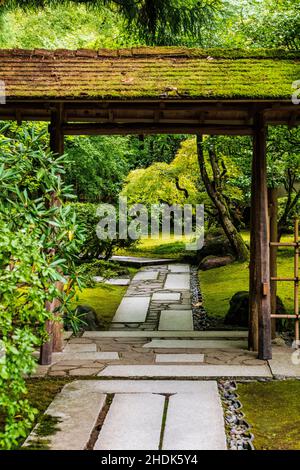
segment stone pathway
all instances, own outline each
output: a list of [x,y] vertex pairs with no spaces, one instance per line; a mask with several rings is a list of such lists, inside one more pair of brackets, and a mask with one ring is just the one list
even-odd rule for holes
[[119,330],[140,330],[144,331],[159,330],[168,331],[170,330],[193,331],[193,321],[190,288],[190,266],[186,264],[173,263],[175,264],[160,264],[143,267],[133,278],[124,297],[121,302],[113,319],[110,329],[114,331]]
[[38,425],[31,434],[23,446],[33,446],[37,443],[53,450],[82,450],[86,449],[105,450],[226,450],[226,440],[222,407],[216,381],[191,382],[183,381],[94,381],[75,381],[66,385],[53,401],[45,413],[53,419],[58,420],[56,432],[42,439],[38,435]]
[[55,398],[45,413],[57,421],[56,432],[41,439],[36,428],[25,442],[25,446],[42,446],[57,450],[159,450],[226,450],[226,441],[223,412],[217,382],[220,378],[269,380],[275,377],[300,377],[300,364],[299,355],[292,358],[293,351],[286,347],[273,346],[273,359],[269,361],[258,360],[255,353],[247,350],[247,331],[194,331],[191,295],[191,273],[189,264],[159,264],[146,265],[133,277],[114,317],[110,331],[86,331],[82,337],[72,337],[70,332],[65,334],[63,352],[54,354],[51,366],[39,366],[35,376],[53,376],[94,378],[94,380],[75,380],[67,384]]
[[90,331],[85,333],[81,338],[69,338],[62,353],[53,353],[53,363],[49,366],[38,366],[37,371],[33,376],[40,377],[47,375],[52,376],[96,376],[100,374],[106,377],[156,377],[186,377],[190,378],[217,377],[257,377],[274,378],[291,377],[300,378],[300,365],[299,354],[289,347],[273,345],[273,359],[268,361],[258,360],[256,353],[247,350],[246,331],[236,331],[232,332],[224,331],[172,331],[164,332],[128,331],[111,332]]
[[[179,377],[214,377],[218,375],[226,377],[235,375],[253,377],[270,376],[270,371],[265,362],[256,359],[256,354],[247,350],[246,332],[239,331],[231,332],[171,331],[166,332],[154,331],[150,332],[136,331],[103,332],[97,331],[84,332],[83,337],[69,339],[62,353],[53,353],[53,363],[49,366],[39,366],[35,376],[47,375],[52,376],[95,376],[100,373],[113,377],[120,376],[124,377],[159,376],[163,370],[162,376],[175,377],[177,373]],[[220,366],[217,370],[210,366]],[[135,369],[136,365],[143,369]]]

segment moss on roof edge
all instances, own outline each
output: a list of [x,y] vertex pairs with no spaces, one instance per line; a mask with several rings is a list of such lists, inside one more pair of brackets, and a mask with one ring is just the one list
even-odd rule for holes
[[15,57],[20,56],[25,57],[36,58],[40,57],[47,58],[51,58],[56,57],[61,58],[65,57],[108,58],[131,57],[135,58],[142,57],[173,57],[190,58],[206,58],[211,57],[217,59],[282,59],[287,60],[300,59],[300,50],[270,49],[247,49],[199,48],[173,47],[131,47],[133,48],[115,49],[101,49],[97,50],[89,49],[79,49],[75,50],[61,49],[36,49],[32,50],[22,49],[0,49],[0,56],[10,56]]

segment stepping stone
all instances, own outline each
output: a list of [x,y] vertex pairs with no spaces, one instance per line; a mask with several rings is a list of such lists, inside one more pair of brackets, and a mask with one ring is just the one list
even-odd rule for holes
[[83,338],[112,338],[110,337],[127,338],[135,337],[144,338],[152,338],[171,337],[179,338],[177,337],[188,338],[202,338],[204,339],[211,338],[215,339],[220,338],[248,338],[248,333],[246,330],[242,331],[216,331],[212,330],[210,331],[193,331],[189,332],[185,331],[167,331],[163,332],[157,331],[149,331],[151,332],[139,331],[85,331],[83,334]]
[[76,380],[72,382],[72,386],[77,389],[84,389],[88,394],[91,389],[99,392],[108,394],[117,393],[162,393],[166,394],[179,393],[195,393],[200,392],[206,389],[210,390],[211,381],[172,380],[144,380],[94,380],[90,381],[82,380]]
[[97,283],[102,282],[104,281],[104,277],[102,276],[94,276],[93,275],[92,280]]
[[114,278],[106,279],[102,276],[95,276],[91,279],[93,279],[93,281],[97,283],[104,282],[105,284],[114,285],[124,286],[129,285],[130,281],[130,279],[124,278],[125,279],[119,278]]
[[63,338],[64,340],[68,340],[73,334],[73,332],[71,331],[64,331],[63,334]]
[[124,297],[121,302],[112,321],[113,322],[131,323],[136,323],[145,322],[147,314],[150,302],[150,296],[145,297],[141,297],[135,296],[137,297]]
[[97,350],[97,345],[94,343],[73,343],[71,342],[66,345],[63,351],[63,354],[70,353],[77,353],[96,352]]
[[186,331],[189,330],[193,330],[193,319],[191,310],[163,310],[161,312],[158,330],[182,330]]
[[105,282],[105,284],[121,286],[126,286],[130,284],[130,279],[124,278],[125,279],[119,278],[110,278],[112,279],[107,279]]
[[181,294],[179,293],[166,293],[160,292],[158,293],[154,293],[152,297],[152,300],[165,302],[174,301],[179,301],[181,296]]
[[143,348],[151,348],[155,349],[162,348],[173,348],[196,349],[194,348],[201,349],[247,349],[247,341],[233,340],[217,340],[179,339],[153,339],[151,342],[144,344]]
[[156,362],[159,363],[192,363],[199,362],[203,363],[204,361],[204,354],[156,354]]
[[115,395],[95,445],[94,450],[156,450],[159,448],[160,436],[165,397],[149,393],[147,394],[119,394]]
[[139,272],[134,276],[133,281],[144,280],[156,280],[158,277],[158,271],[143,271]]
[[289,377],[300,378],[300,352],[286,347],[281,348],[276,350],[276,347],[273,347],[272,355],[273,359],[268,361],[269,365],[274,376],[283,377]]
[[155,378],[166,377],[186,377],[190,378],[205,377],[211,377],[215,378],[220,377],[272,377],[269,368],[264,364],[260,366],[230,365],[212,365],[204,364],[202,365],[111,365],[106,367],[97,375],[101,377],[124,377],[128,378],[143,377],[151,377]]
[[[106,395],[95,389],[90,389],[87,395],[86,389],[79,386],[73,386],[74,382],[64,387],[62,391],[56,396],[44,414],[60,419],[60,421],[57,426],[59,429],[53,434],[46,436],[47,444],[51,450],[84,450],[89,440],[92,431],[97,421],[100,412],[105,403]],[[34,432],[39,428],[36,426],[23,445],[24,448],[31,444],[34,445],[35,440],[42,439]]]
[[156,265],[160,265],[168,264],[174,261],[173,259],[165,258],[158,259],[156,258],[153,259],[144,257],[139,257],[121,256],[115,255],[111,257],[111,261],[116,261],[121,264],[126,264],[124,265],[139,267],[143,266]]
[[186,273],[182,274],[168,274],[166,280],[164,288],[166,289],[175,290],[186,290],[190,289],[190,275]]
[[87,361],[110,360],[118,360],[119,356],[117,352],[66,352],[68,353],[63,352],[61,353],[53,353],[53,362],[63,361],[78,360]]
[[168,265],[168,270],[173,273],[189,273],[190,271],[190,266],[187,264],[176,264],[172,265]]
[[218,393],[216,382],[210,382],[209,391],[207,386],[200,393],[182,394],[170,396],[168,408],[162,449],[167,450],[227,450],[223,414],[221,403]]

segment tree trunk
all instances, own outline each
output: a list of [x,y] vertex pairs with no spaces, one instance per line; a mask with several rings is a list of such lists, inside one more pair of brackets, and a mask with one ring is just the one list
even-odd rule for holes
[[206,168],[202,145],[202,136],[197,134],[197,151],[198,161],[202,179],[207,192],[217,211],[221,225],[229,241],[234,253],[239,260],[244,261],[249,258],[249,251],[242,238],[242,237],[232,222],[230,214],[226,201],[221,192],[218,183],[219,173],[213,153],[210,153],[210,161],[213,171],[214,177],[214,181],[210,181]]

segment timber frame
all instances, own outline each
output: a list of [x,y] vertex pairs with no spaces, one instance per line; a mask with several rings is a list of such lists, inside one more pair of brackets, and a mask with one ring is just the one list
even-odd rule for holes
[[[20,124],[24,121],[49,121],[50,147],[55,154],[62,154],[64,150],[64,136],[71,135],[179,134],[227,135],[252,136],[253,144],[251,212],[250,275],[250,302],[249,349],[257,351],[260,359],[271,359],[271,303],[270,280],[270,236],[269,232],[266,155],[267,125],[287,125],[291,127],[300,125],[300,106],[295,106],[286,96],[261,98],[247,97],[243,98],[197,97],[189,98],[177,95],[167,96],[139,97],[114,98],[86,96],[75,96],[71,99],[67,95],[50,98],[46,96],[47,86],[45,82],[45,95],[37,98],[28,93],[18,97],[8,89],[6,104],[0,106],[0,120],[15,120]],[[41,363],[46,364],[51,362],[51,341],[43,349],[44,353],[41,357]],[[40,62],[41,67],[45,62],[46,50],[42,52]],[[10,78],[14,87],[14,74]],[[56,327],[55,336],[60,334]],[[9,53],[5,52],[5,58],[9,57]],[[128,80],[124,86],[128,90]],[[59,343],[56,338],[52,344]],[[12,58],[16,54],[12,51]]]

